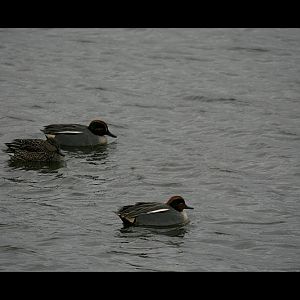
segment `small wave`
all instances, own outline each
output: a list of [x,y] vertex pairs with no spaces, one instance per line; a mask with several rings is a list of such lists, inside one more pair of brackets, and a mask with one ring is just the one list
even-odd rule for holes
[[231,103],[245,103],[241,100],[233,97],[210,97],[199,95],[188,95],[183,97],[184,100],[193,101],[198,101],[210,103],[210,102],[214,102]]
[[281,221],[265,222],[255,222],[239,221],[224,221],[220,222],[216,222],[216,224],[225,225],[233,225],[237,224],[246,225],[273,225],[285,223],[285,221]]
[[240,51],[255,52],[262,53],[266,52],[270,52],[270,50],[265,48],[255,47],[256,48],[252,47],[254,48],[246,47],[231,47],[226,49],[229,49],[227,50],[234,51]]
[[94,87],[85,87],[85,90],[96,90],[107,91],[108,89],[104,87],[98,86]]
[[4,252],[15,252],[32,253],[36,253],[36,252],[32,250],[26,249],[25,248],[11,245],[2,245],[4,246],[0,246],[0,250]]
[[32,105],[31,108],[36,109],[43,109],[44,107],[40,105],[34,104],[36,105]]
[[214,170],[218,170],[219,172],[232,173],[238,173],[238,171],[228,169],[216,167],[210,167],[210,169]]
[[189,61],[193,61],[206,62],[212,62],[212,59],[204,58],[200,58],[193,56],[185,56],[184,59]]
[[179,187],[183,186],[183,184],[178,182],[152,182],[141,179],[142,182],[146,185],[151,185],[149,186],[155,185],[153,186],[168,187]]
[[299,140],[300,138],[300,136],[296,133],[284,130],[279,130],[278,133],[289,137],[290,139]]
[[134,107],[143,108],[158,109],[171,109],[173,108],[169,106],[153,105],[149,105],[134,103],[136,104],[125,104],[124,106]]
[[148,58],[156,60],[175,60],[179,58],[172,56],[171,57],[168,53],[168,55],[152,55],[148,56]]
[[31,122],[35,122],[35,120],[28,119],[23,117],[12,116],[8,116],[6,117],[14,120],[26,121]]
[[92,40],[83,39],[79,39],[77,40],[73,40],[73,41],[86,44],[89,43],[94,43],[92,44],[96,43],[96,42]]
[[281,141],[284,140],[290,141],[291,140],[300,140],[300,136],[297,134],[281,130],[274,133],[270,133],[264,134],[264,137],[266,137]]

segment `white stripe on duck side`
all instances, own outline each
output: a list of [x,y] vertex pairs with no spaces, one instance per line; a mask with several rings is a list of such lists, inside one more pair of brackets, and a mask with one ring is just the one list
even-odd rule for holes
[[156,213],[160,212],[167,211],[170,209],[166,208],[161,208],[163,209],[159,209],[152,211],[146,213],[148,214]]
[[57,134],[79,134],[84,132],[81,131],[61,131],[59,132],[55,133]]

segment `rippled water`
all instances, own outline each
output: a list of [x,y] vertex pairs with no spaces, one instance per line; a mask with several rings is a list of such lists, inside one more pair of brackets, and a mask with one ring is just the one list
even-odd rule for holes
[[[0,271],[300,271],[299,239],[300,149],[300,29],[57,29],[0,29],[0,138],[1,146],[0,190]],[[91,120],[100,118],[107,121],[110,129],[119,138],[109,140],[109,144],[96,150],[66,152],[65,164],[48,166],[15,166],[10,164],[4,143],[16,138],[44,138],[40,130],[44,125],[63,122],[88,124]],[[155,230],[139,228],[124,230],[121,221],[114,213],[120,206],[141,201],[165,201],[174,194],[182,195],[194,210],[188,212],[192,223],[178,230]]]

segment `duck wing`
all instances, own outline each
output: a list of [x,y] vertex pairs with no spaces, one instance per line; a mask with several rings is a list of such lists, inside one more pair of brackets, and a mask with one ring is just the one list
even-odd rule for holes
[[166,204],[155,202],[137,202],[136,204],[132,205],[123,206],[123,207],[119,209],[117,213],[120,217],[125,218],[131,219],[143,214],[148,214],[158,210],[164,209],[165,210],[169,210],[168,206]]
[[56,134],[54,135],[61,134],[77,134],[81,133],[86,130],[87,130],[87,126],[78,124],[49,124],[51,125],[44,126],[44,127],[41,131],[45,133],[46,134]]

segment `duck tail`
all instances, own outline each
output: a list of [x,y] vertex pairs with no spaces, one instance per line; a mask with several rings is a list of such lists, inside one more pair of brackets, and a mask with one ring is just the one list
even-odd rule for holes
[[120,215],[119,216],[123,223],[125,227],[128,227],[133,225],[135,220],[132,221],[134,222],[132,222],[124,217]]

